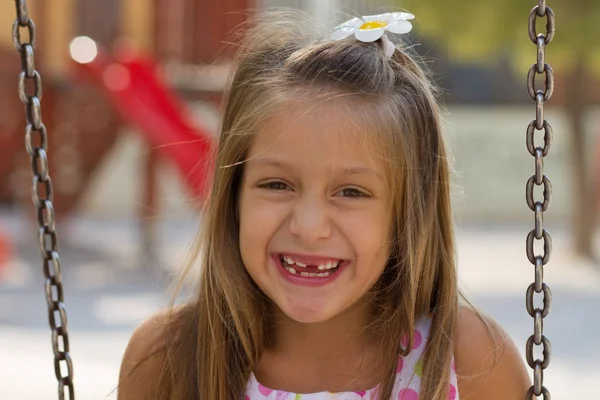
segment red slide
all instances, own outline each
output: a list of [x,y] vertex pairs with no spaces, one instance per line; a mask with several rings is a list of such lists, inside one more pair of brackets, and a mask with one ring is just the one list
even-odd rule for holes
[[[205,197],[210,174],[209,155],[214,142],[212,136],[208,131],[189,122],[187,106],[159,76],[154,61],[131,48],[125,47],[120,48],[113,57],[96,48],[95,57],[90,48],[95,46],[94,42],[87,38],[79,38],[74,41],[80,40],[79,48],[71,46],[71,52],[78,72],[83,73],[102,85],[116,108],[124,118],[137,127],[153,148],[157,149],[174,162],[191,193],[202,201]],[[92,52],[86,60],[87,52]]]
[[4,270],[8,263],[13,257],[12,245],[9,236],[2,231],[0,226],[0,282],[4,271]]

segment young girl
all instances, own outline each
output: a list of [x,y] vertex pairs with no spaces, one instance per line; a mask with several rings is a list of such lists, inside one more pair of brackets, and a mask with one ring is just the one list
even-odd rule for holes
[[136,330],[124,355],[118,399],[236,400],[283,399],[323,400],[328,399],[435,400],[460,399],[523,399],[530,379],[512,342],[495,323],[459,302],[450,201],[450,174],[435,91],[421,68],[405,50],[392,44],[385,31],[395,34],[409,32],[411,14],[395,13],[354,19],[336,29],[331,39],[321,40],[307,36],[305,19],[280,13],[267,16],[248,35],[239,56],[222,124],[214,177],[197,254],[201,254],[201,276],[195,300],[149,319]]

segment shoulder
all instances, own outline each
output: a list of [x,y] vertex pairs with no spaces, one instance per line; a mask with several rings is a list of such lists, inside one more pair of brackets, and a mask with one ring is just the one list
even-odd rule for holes
[[148,318],[137,327],[131,337],[124,354],[120,371],[118,393],[118,400],[147,399],[157,392],[158,387],[152,385],[157,385],[164,365],[169,331],[172,327],[173,321],[178,311],[169,311],[165,310],[157,313]]
[[476,399],[498,400],[523,398],[530,385],[530,379],[522,359],[514,343],[506,332],[491,318],[483,315],[468,307],[461,307],[459,313],[455,350],[455,364],[458,377],[459,392],[463,400]]

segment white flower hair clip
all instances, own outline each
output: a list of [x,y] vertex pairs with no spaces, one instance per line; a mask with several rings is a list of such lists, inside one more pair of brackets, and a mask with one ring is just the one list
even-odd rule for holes
[[394,45],[390,42],[385,34],[386,31],[398,34],[404,34],[412,31],[412,23],[409,21],[415,18],[413,14],[402,12],[395,12],[376,15],[364,16],[361,18],[355,17],[337,26],[331,35],[331,39],[336,40],[341,40],[353,34],[359,41],[366,42],[372,42],[382,38],[385,53],[390,58],[393,54],[395,49]]

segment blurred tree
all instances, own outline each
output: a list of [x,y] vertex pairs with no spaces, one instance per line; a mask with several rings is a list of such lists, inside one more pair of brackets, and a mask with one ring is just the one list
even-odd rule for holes
[[[549,104],[559,104],[564,107],[569,122],[570,134],[570,155],[572,162],[573,201],[572,208],[575,251],[582,256],[593,258],[592,239],[595,228],[595,210],[597,205],[593,203],[591,175],[588,170],[584,118],[592,100],[591,79],[600,77],[600,48],[594,39],[600,37],[600,0],[548,0],[547,5],[555,12],[557,23],[557,35],[547,47],[547,61],[553,68],[559,84],[555,93],[560,95],[551,99]],[[429,0],[396,0],[396,5],[409,10],[417,16],[415,27],[421,36],[430,38],[444,45],[450,58],[456,61],[482,62],[491,61],[500,56],[510,55],[516,69],[523,73],[524,88],[527,69],[536,61],[536,47],[528,37],[528,14],[538,2],[534,0]],[[536,32],[545,33],[546,18],[539,18]],[[536,143],[541,135],[536,133]],[[533,120],[535,115],[532,107]]]

